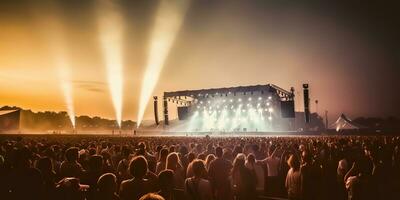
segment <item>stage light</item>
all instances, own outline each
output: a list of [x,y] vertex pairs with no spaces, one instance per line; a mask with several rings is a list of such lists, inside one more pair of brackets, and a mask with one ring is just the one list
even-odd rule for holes
[[261,101],[262,99],[262,97],[259,97],[258,100]]
[[67,108],[67,113],[71,123],[74,129],[75,129],[76,125],[75,121],[75,115],[73,97],[72,86],[70,78],[69,68],[66,66],[66,61],[64,60],[58,60],[57,63],[58,67],[58,71],[61,88],[63,92],[64,98],[65,103]]
[[272,119],[271,115],[270,117],[269,115],[268,120],[271,121]]
[[[111,1],[104,0],[99,2],[99,10],[98,14],[99,22],[98,20],[99,30],[99,38],[104,59],[105,59],[105,63],[107,75],[108,85],[111,95],[112,103],[115,111],[116,119],[119,127],[121,127],[122,119],[123,88],[123,69],[122,48],[123,40],[122,42],[123,30],[123,21],[116,4]],[[150,94],[147,98],[150,99]]]
[[227,101],[224,99],[223,102],[224,103]]
[[233,101],[233,99],[228,100],[232,103]]
[[209,104],[212,102],[210,101],[206,102]]
[[273,98],[270,96],[267,98],[270,100]]
[[270,103],[268,101],[266,105],[269,106],[270,106]]
[[269,107],[268,112],[272,113],[270,112],[273,112],[273,110],[274,109],[270,108]]
[[251,101],[253,99],[250,97],[249,96],[248,101]]
[[200,109],[200,106],[197,106],[197,109]]
[[160,3],[156,15],[155,22],[150,39],[149,49],[146,69],[143,78],[140,97],[139,104],[139,108],[137,124],[139,126],[143,118],[148,102],[151,97],[159,78],[161,72],[176,36],[182,23],[190,1],[176,1],[172,2],[168,1],[160,1]]
[[240,98],[237,100],[240,102],[243,100]]

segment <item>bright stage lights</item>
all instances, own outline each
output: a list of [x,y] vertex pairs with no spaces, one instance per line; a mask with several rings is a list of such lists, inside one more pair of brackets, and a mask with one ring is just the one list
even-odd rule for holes
[[270,96],[267,98],[270,100],[273,98]]
[[[273,102],[267,99],[269,97],[251,96],[238,96],[238,98],[218,98],[203,97],[203,99],[198,99],[204,101],[207,108],[206,112],[195,120],[191,122],[193,127],[198,126],[197,130],[206,131],[236,131],[240,130],[253,131],[272,131],[273,109]],[[279,119],[278,121],[274,121],[274,123],[279,123]],[[220,93],[217,94],[213,93],[213,95],[219,95]],[[196,117],[196,114],[192,115]]]
[[183,21],[186,11],[188,7],[189,1],[176,1],[172,2],[168,1],[161,1],[156,15],[155,22],[150,40],[150,43],[146,69],[143,77],[139,105],[139,109],[137,122],[137,126],[139,126],[143,118],[146,107],[156,85],[165,62],[176,36]]
[[122,118],[123,90],[123,69],[122,48],[123,40],[122,42],[123,30],[122,17],[119,13],[116,5],[112,3],[112,1],[104,0],[99,3],[98,23],[99,27],[99,38],[102,49],[103,56],[105,60],[105,64],[106,68],[108,85],[111,95],[112,103],[115,111],[116,119],[119,127],[121,128]]

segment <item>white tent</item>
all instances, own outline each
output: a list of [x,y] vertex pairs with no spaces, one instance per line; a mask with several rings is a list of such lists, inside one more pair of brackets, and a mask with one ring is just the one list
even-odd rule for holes
[[333,129],[337,130],[335,131],[346,130],[353,130],[367,128],[363,126],[355,123],[348,118],[343,114],[341,114],[341,116],[332,124],[330,128]]

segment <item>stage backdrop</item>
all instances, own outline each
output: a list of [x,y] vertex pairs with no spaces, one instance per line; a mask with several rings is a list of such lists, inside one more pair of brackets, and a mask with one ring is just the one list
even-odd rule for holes
[[0,131],[4,131],[17,130],[19,129],[20,121],[20,110],[0,110]]

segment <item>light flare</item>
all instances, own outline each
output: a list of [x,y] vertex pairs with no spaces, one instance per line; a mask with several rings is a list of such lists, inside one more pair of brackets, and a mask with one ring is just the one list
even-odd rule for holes
[[157,12],[150,42],[146,68],[142,82],[141,92],[139,102],[139,107],[137,123],[138,128],[143,119],[144,114],[150,98],[158,81],[159,77],[166,60],[180,27],[184,19],[185,14],[189,4],[189,1],[179,1],[181,0],[173,1],[161,0]]
[[105,63],[106,69],[108,86],[111,94],[111,98],[115,113],[117,124],[121,128],[122,119],[123,95],[123,61],[122,57],[123,21],[122,17],[119,13],[118,5],[109,0],[100,0],[99,3],[98,22],[99,34],[99,38],[102,51]]

